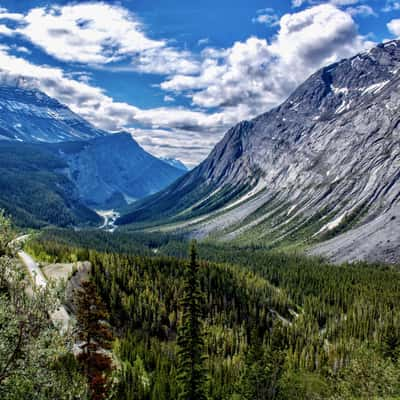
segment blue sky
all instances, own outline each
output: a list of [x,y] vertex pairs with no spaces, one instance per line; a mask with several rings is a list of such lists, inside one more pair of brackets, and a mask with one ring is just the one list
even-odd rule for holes
[[379,42],[400,37],[400,0],[305,0],[282,1],[274,0],[201,0],[142,0],[75,2],[66,1],[0,0],[0,76],[3,81],[36,87],[61,101],[99,127],[111,131],[129,130],[142,146],[154,154],[177,158],[192,166],[201,161],[229,127],[243,119],[251,118],[279,104],[300,83],[314,71],[322,66],[364,50]]

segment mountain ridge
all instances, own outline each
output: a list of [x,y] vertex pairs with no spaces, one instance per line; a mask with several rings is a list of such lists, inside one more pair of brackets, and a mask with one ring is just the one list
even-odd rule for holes
[[[165,227],[161,229],[180,229],[196,237],[217,236],[224,240],[238,240],[246,244],[263,243],[269,245],[299,243],[311,245],[348,231],[364,226],[380,217],[384,224],[393,225],[393,234],[400,239],[400,231],[395,225],[399,195],[399,142],[400,100],[399,95],[400,41],[392,41],[321,69],[312,75],[292,93],[283,104],[249,121],[244,121],[229,130],[203,163],[159,194],[134,205],[131,213],[120,218],[119,224],[139,223]],[[378,249],[380,241],[386,241],[386,235],[380,238],[371,227],[369,231],[369,250]],[[356,254],[351,249],[342,255],[345,259],[371,258],[371,254]],[[377,257],[384,259],[388,253],[387,245]],[[314,252],[328,254],[327,248],[316,247]],[[350,239],[356,246],[361,236]],[[339,255],[330,255],[335,260],[342,260]],[[167,207],[159,206],[163,201]]]

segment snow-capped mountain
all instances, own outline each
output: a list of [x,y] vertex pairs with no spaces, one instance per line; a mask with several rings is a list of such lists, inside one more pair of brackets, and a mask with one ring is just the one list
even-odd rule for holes
[[31,89],[20,87],[16,85],[10,85],[0,84],[0,139],[8,139],[29,142],[58,142],[70,140],[83,140],[106,135],[104,131],[97,129],[81,117],[74,113],[66,106],[36,89]]
[[271,245],[290,243],[312,244],[318,241],[326,241],[314,247],[312,252],[326,254],[334,260],[376,259],[390,261],[399,261],[400,219],[400,41],[391,41],[370,50],[321,69],[304,82],[283,104],[250,121],[244,121],[230,129],[204,162],[165,190],[133,207],[131,213],[122,217],[118,223],[131,223],[135,221],[158,220],[162,223],[172,222],[192,235],[202,237],[216,233],[225,240],[237,240],[243,243],[267,243]]

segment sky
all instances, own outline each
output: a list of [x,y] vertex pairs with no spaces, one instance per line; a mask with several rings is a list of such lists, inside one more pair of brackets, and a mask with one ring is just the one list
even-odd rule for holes
[[23,85],[38,88],[63,103],[98,127],[111,132],[129,131],[146,150],[157,156],[176,158],[191,167],[203,160],[228,129],[239,121],[252,118],[279,104],[303,81],[318,68],[368,49],[378,43],[400,37],[400,0],[288,0],[154,0],[82,1],[0,0],[0,79],[2,83]]

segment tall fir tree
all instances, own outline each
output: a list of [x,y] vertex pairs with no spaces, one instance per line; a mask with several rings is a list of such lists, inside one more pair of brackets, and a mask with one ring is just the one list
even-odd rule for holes
[[183,297],[181,301],[182,316],[177,338],[178,348],[178,366],[179,400],[206,400],[207,397],[205,392],[206,374],[204,363],[205,358],[204,351],[204,341],[202,335],[202,310],[203,296],[200,287],[198,274],[199,266],[197,259],[196,243],[193,241],[190,248],[190,261],[185,270],[185,276]]

